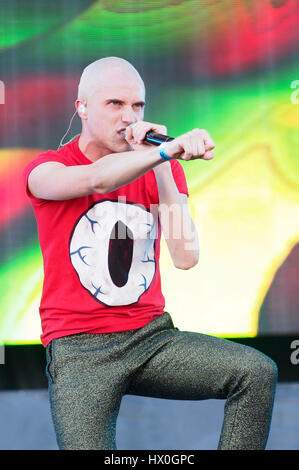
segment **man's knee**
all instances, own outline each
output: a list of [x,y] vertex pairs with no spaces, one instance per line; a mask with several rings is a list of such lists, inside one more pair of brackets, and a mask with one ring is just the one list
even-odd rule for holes
[[248,376],[252,382],[256,381],[263,384],[264,386],[268,384],[270,387],[275,385],[278,379],[278,368],[276,363],[269,357],[263,353],[253,348],[249,348],[248,353],[248,359],[246,369]]

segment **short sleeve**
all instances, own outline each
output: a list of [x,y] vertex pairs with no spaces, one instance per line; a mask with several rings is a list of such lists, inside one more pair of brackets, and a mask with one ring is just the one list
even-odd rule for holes
[[27,197],[36,199],[30,192],[28,186],[28,178],[32,170],[38,166],[43,163],[50,162],[58,162],[66,165],[66,161],[63,155],[62,155],[57,152],[53,151],[49,151],[39,155],[39,156],[27,164],[23,172],[23,179],[26,191]]
[[184,170],[181,164],[178,160],[174,159],[170,161],[173,177],[176,184],[179,192],[185,194],[189,197],[189,195],[186,178],[185,175]]

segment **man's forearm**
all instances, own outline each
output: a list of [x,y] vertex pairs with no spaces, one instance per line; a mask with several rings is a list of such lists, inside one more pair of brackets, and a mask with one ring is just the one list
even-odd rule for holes
[[188,209],[187,198],[179,192],[175,183],[169,162],[163,164],[160,168],[154,169],[159,193],[159,215],[163,232],[172,258],[175,266],[181,269],[188,269],[194,266],[198,261],[199,253],[198,236],[197,231]]
[[149,150],[138,150],[107,155],[101,158],[92,164],[91,186],[95,192],[104,193],[109,193],[137,179],[148,171],[161,164],[163,161],[158,151],[157,147],[149,147]]

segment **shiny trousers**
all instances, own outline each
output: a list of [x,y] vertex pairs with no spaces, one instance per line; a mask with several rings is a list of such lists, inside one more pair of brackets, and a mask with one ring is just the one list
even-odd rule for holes
[[[277,376],[277,366],[271,359],[255,349],[223,339],[194,332],[182,331],[174,327],[171,316],[166,312],[142,328],[123,332],[99,334],[79,334],[67,336],[53,340],[47,347],[47,372],[52,416],[59,449],[94,450],[100,449],[111,450],[116,449],[116,422],[122,398],[126,394],[171,399],[193,400],[214,399],[226,399],[223,423],[218,448],[220,450],[261,450],[265,448],[270,427]],[[198,429],[199,434],[205,429]]]

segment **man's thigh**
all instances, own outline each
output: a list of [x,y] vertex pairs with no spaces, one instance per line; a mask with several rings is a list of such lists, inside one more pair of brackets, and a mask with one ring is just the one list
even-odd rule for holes
[[213,398],[226,398],[229,392],[242,374],[246,373],[247,369],[257,368],[264,355],[252,348],[223,339],[198,333],[175,330],[172,341],[168,342],[134,375],[127,393],[154,397],[193,400]]

